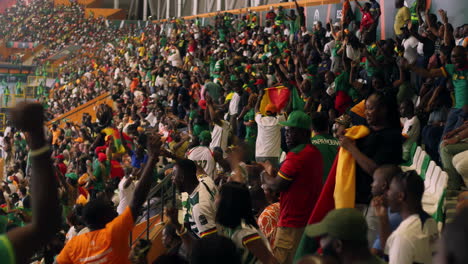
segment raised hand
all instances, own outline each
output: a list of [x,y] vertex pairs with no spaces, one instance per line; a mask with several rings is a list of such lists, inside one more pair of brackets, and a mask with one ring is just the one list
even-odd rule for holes
[[382,196],[377,196],[376,198],[375,196],[371,202],[372,207],[374,207],[374,209],[376,216],[381,217],[387,217],[388,213],[388,210],[386,204],[385,206],[384,197]]
[[154,135],[150,135],[148,139],[148,146],[147,146],[149,154],[153,157],[158,157],[161,151],[162,142],[160,136],[156,134],[152,134]]
[[13,123],[17,128],[25,132],[37,132],[43,129],[44,117],[44,111],[42,105],[35,103],[21,103],[11,110],[11,114]]

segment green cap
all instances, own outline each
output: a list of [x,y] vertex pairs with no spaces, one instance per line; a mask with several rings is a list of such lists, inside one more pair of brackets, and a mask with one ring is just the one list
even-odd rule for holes
[[206,141],[204,140],[211,141],[211,133],[209,131],[205,130],[201,132],[198,137],[200,141]]
[[74,180],[78,180],[78,175],[75,173],[69,173],[65,174],[66,177],[71,179]]
[[309,130],[311,127],[312,122],[311,117],[304,112],[302,111],[294,111],[290,113],[290,114],[287,121],[283,122],[279,122],[279,124],[283,126],[300,128]]
[[310,237],[319,237],[325,235],[329,235],[335,238],[350,241],[367,241],[367,233],[368,229],[366,221],[363,215],[359,210],[352,208],[343,208],[341,209],[337,209],[330,211],[320,223],[310,225],[306,227],[305,234]]

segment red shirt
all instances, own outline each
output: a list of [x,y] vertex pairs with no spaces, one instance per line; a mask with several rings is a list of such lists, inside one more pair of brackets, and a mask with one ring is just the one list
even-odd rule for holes
[[57,164],[57,166],[59,170],[62,174],[63,175],[65,175],[67,171],[67,166],[62,162],[61,162]]
[[281,192],[280,197],[280,214],[278,226],[283,227],[293,227],[298,228],[306,226],[310,215],[319,197],[322,187],[323,162],[322,157],[318,149],[311,144],[307,144],[304,148],[296,153],[293,150],[288,153],[285,160],[282,164],[278,175],[286,180],[291,181],[290,187],[285,191]]
[[122,179],[125,173],[123,168],[120,162],[116,160],[111,160],[110,178],[117,178]]
[[363,10],[361,8],[362,16],[360,27],[361,32],[364,29],[368,29],[375,21],[371,13]]

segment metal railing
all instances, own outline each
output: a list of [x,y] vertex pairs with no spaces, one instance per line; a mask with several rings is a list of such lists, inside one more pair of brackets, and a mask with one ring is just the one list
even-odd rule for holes
[[[133,236],[133,232],[130,233],[130,246],[133,246],[138,240],[143,238],[144,236],[146,240],[151,240],[150,233],[155,226],[158,221],[162,224],[164,219],[164,210],[170,202],[172,208],[176,207],[176,189],[171,180],[172,174],[169,174],[160,182],[154,187],[150,191],[147,197],[146,206],[143,210],[141,215],[135,220],[135,224],[142,223],[144,219],[146,226],[144,230],[138,234],[134,239]],[[159,198],[158,202],[150,202],[154,198]],[[158,215],[159,210],[159,217],[157,217],[151,221],[151,218]]]
[[[6,114],[4,113],[0,113],[0,132],[4,132],[6,128]],[[4,170],[3,169],[3,164],[4,163],[0,162],[0,169],[3,173]],[[2,177],[1,177],[2,179],[4,178]]]
[[0,97],[0,108],[11,108],[15,107],[17,103],[23,102],[36,100],[35,88],[33,87],[27,87],[22,94],[1,94]]

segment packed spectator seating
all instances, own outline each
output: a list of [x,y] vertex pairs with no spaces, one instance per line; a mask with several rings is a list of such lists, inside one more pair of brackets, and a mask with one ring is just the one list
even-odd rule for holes
[[[170,185],[178,190],[173,205],[156,213],[165,215],[162,243],[166,249],[153,263],[468,263],[467,248],[468,122],[468,25],[451,25],[444,9],[433,15],[418,0],[415,12],[404,6],[402,0],[396,0],[395,38],[377,40],[377,29],[381,13],[378,1],[343,3],[343,15],[340,21],[314,22],[313,28],[307,28],[304,7],[296,3],[296,9],[270,8],[262,25],[257,13],[249,11],[244,14],[218,13],[211,24],[203,25],[201,20],[177,18],[166,21],[117,26],[103,18],[85,17],[83,8],[74,2],[67,6],[54,6],[51,1],[39,0],[26,5],[20,2],[0,17],[0,38],[16,41],[39,42],[46,46],[34,59],[40,70],[46,68],[50,56],[73,46],[81,47],[59,66],[59,76],[51,87],[39,86],[37,103],[18,105],[11,113],[11,124],[1,136],[1,156],[4,163],[0,217],[0,263],[148,263],[146,257],[153,241],[140,240],[131,245],[128,239],[143,210],[149,215],[150,199],[161,201],[163,196],[148,197],[150,189],[170,178]],[[72,122],[60,116],[106,93],[113,99],[113,105],[101,104],[94,108],[96,119],[85,113],[80,122]],[[445,202],[458,200],[454,217],[449,219]],[[47,127],[43,124],[51,120],[60,120]],[[357,22],[355,12],[363,17]]]

